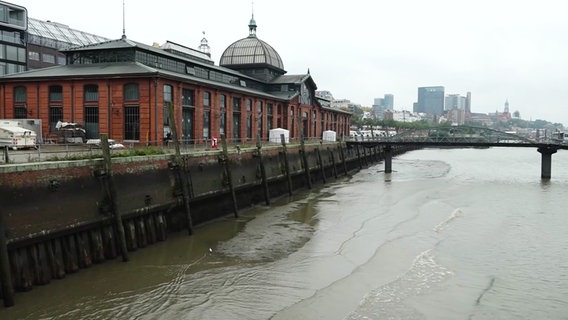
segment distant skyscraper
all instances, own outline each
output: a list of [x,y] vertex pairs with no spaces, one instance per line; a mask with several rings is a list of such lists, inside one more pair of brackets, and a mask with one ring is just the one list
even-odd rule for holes
[[390,109],[390,110],[394,109],[394,95],[390,94],[385,94],[384,97],[384,107],[385,105],[386,109]]
[[466,105],[465,109],[466,115],[469,114],[471,114],[471,92],[467,92],[466,101]]
[[374,103],[372,107],[373,113],[374,113],[376,118],[381,119],[383,119],[383,113],[387,110],[392,110],[394,106],[394,96],[391,94],[386,94],[385,93],[384,98],[376,98],[374,99]]
[[467,98],[458,94],[451,94],[446,96],[445,101],[445,109],[446,111],[455,109],[464,110],[466,109],[467,99]]
[[444,86],[436,86],[432,87],[418,87],[418,101],[415,105],[414,112],[424,113],[434,115],[442,115],[444,111]]

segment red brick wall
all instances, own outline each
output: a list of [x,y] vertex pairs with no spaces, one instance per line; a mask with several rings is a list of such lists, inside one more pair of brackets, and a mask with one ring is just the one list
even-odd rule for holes
[[[211,136],[219,137],[220,129],[219,95],[226,95],[226,120],[227,128],[226,135],[228,139],[232,138],[233,109],[232,104],[233,97],[240,97],[242,105],[240,137],[246,141],[248,114],[245,99],[252,99],[252,141],[256,139],[257,115],[257,102],[263,102],[263,139],[268,139],[267,124],[267,103],[273,103],[273,128],[277,128],[278,106],[280,106],[281,127],[290,130],[290,137],[297,137],[297,119],[299,111],[297,98],[289,102],[276,101],[263,98],[243,95],[238,93],[161,78],[140,77],[136,78],[104,79],[53,80],[21,82],[7,82],[2,85],[1,96],[0,115],[4,118],[14,118],[13,88],[21,85],[26,87],[28,118],[35,119],[42,119],[44,138],[49,134],[49,86],[54,85],[61,85],[63,89],[63,98],[62,102],[64,121],[84,123],[84,85],[97,85],[99,94],[99,133],[108,133],[110,138],[119,141],[124,140],[124,105],[139,105],[140,115],[140,143],[162,144],[163,135],[163,86],[167,84],[173,86],[173,101],[177,119],[181,119],[181,90],[186,87],[195,91],[195,111],[192,137],[202,139],[203,125],[203,92],[208,91],[211,95]],[[313,110],[316,106],[303,105],[301,109],[307,112],[310,125],[307,132],[310,137],[320,137],[323,130],[333,127],[326,116],[329,111],[315,110],[319,117],[324,116],[326,120],[323,129],[318,119],[315,133],[313,129]],[[130,83],[138,83],[140,96],[138,101],[124,101],[123,96],[124,85]],[[335,129],[341,135],[339,131],[349,125],[339,125],[348,121],[348,116],[341,115]],[[291,127],[290,106],[294,106],[294,128]],[[176,127],[181,131],[181,120]]]

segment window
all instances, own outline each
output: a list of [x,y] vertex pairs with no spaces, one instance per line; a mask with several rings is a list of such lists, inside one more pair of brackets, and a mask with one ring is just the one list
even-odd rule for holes
[[211,105],[210,102],[210,93],[208,92],[203,92],[203,106],[206,107]]
[[184,89],[186,88],[182,89],[182,104],[185,106],[193,106],[194,96],[194,91],[190,89]]
[[14,118],[19,119],[23,119],[27,118],[27,111],[26,100],[27,102],[26,88],[22,86],[19,86],[14,88]]
[[96,85],[85,85],[84,88],[84,102],[98,102],[99,98],[98,91],[98,86]]
[[222,110],[226,109],[226,96],[224,95],[220,95],[219,98],[219,106],[221,110]]
[[14,104],[25,104],[27,100],[26,89],[26,87],[20,86],[14,88]]
[[38,61],[40,60],[40,56],[39,52],[32,51],[28,51],[28,56],[29,60]]
[[42,61],[46,63],[56,64],[55,63],[55,55],[51,54],[43,53],[42,56]]
[[246,130],[247,128],[247,138],[250,139],[252,138],[252,115],[249,113],[248,113],[246,119],[247,123],[246,126],[247,124]]
[[164,108],[163,115],[163,124],[166,128],[170,126],[170,106],[173,102],[173,87],[170,85],[164,85],[163,90]]
[[273,116],[273,104],[269,103],[267,105],[267,129],[269,132],[272,128]]
[[26,119],[27,117],[27,110],[25,106],[19,106],[15,105],[14,108],[14,118],[17,119]]
[[192,144],[193,142],[193,125],[194,121],[195,109],[194,107],[184,106],[182,108],[182,140],[184,144]]
[[95,139],[99,138],[99,108],[96,106],[86,106],[84,112],[85,121],[86,139]]
[[207,110],[206,109],[203,113],[203,138],[205,139],[209,139],[211,138],[210,133],[210,127],[211,123],[210,122],[210,118],[211,112]]
[[220,117],[219,115],[220,132],[221,136],[226,134],[226,96],[224,95],[220,95],[219,97]]
[[57,122],[62,121],[63,119],[63,108],[60,106],[50,106],[49,109],[49,118],[50,132],[54,132],[58,129],[56,129]]
[[234,96],[233,101],[233,130],[232,128],[233,133],[233,137],[236,142],[240,139],[240,124],[241,108],[240,110],[241,104],[241,99]]
[[164,102],[172,102],[173,100],[173,87],[170,85],[164,85],[163,90],[163,96]]
[[241,111],[240,106],[241,108],[241,99],[239,98],[234,97],[233,100],[233,112],[239,112]]
[[251,112],[252,108],[252,103],[251,99],[246,99],[246,110],[247,112]]
[[63,100],[62,95],[62,86],[56,85],[49,87],[49,101],[52,102],[60,102]]
[[124,100],[127,101],[135,101],[139,100],[139,88],[138,84],[134,83],[132,83],[124,85]]
[[258,101],[257,104],[257,118],[258,116],[257,125],[257,133],[262,139],[263,135],[263,130],[262,132],[263,126],[263,103],[260,101]]
[[139,125],[140,121],[139,108],[138,106],[127,105],[124,109],[124,140],[140,140],[140,130]]

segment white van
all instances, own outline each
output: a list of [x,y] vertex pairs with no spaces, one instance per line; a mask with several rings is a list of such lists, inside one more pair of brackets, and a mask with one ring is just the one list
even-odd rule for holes
[[36,142],[36,134],[34,131],[17,126],[0,126],[0,147],[4,147],[7,146],[13,150],[29,148],[34,148],[37,146]]

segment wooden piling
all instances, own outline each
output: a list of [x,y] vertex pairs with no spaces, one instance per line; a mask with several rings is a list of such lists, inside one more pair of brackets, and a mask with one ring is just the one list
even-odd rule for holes
[[307,155],[305,151],[305,145],[303,131],[303,127],[300,115],[298,115],[298,128],[300,143],[300,152],[303,165],[304,168],[305,178],[309,189],[312,189],[312,184],[310,171],[309,164],[307,159]]
[[153,214],[151,214],[144,217],[145,221],[145,225],[147,229],[146,234],[147,232],[148,238],[148,243],[151,244],[155,243],[157,241],[156,230],[156,226],[155,226]]
[[14,291],[12,283],[12,279],[11,274],[9,257],[7,245],[6,232],[7,228],[5,224],[2,211],[0,213],[0,281],[2,292],[2,296],[5,307],[10,307],[15,304],[14,297]]
[[177,128],[175,118],[173,104],[168,102],[169,118],[171,124],[170,129],[171,131],[175,149],[175,156],[176,170],[178,170],[182,192],[183,201],[188,227],[188,234],[191,235],[193,234],[193,224],[191,215],[190,204],[190,195],[189,180],[188,180],[186,163],[181,156],[180,148],[180,144],[178,139]]
[[344,174],[347,175],[348,173],[346,162],[346,158],[343,147],[343,143],[340,143],[339,147],[340,151],[341,161],[342,159],[342,165],[344,170]]
[[146,232],[146,228],[145,223],[143,217],[138,217],[135,222],[137,239],[138,245],[139,248],[143,248],[147,247],[148,244]]
[[117,246],[115,234],[112,226],[108,225],[110,226],[107,226],[103,227],[102,232],[103,243],[104,253],[106,259],[114,259],[117,255]]
[[52,276],[51,270],[48,258],[47,248],[45,247],[50,244],[42,242],[34,246],[36,258],[37,260],[36,264],[37,266],[35,283],[39,285],[44,285],[50,283]]
[[118,239],[123,261],[125,262],[129,260],[125,236],[123,221],[117,205],[117,193],[113,177],[109,143],[108,142],[108,136],[105,134],[101,134],[101,146],[103,154],[104,164],[104,171],[106,175],[106,187],[109,197],[111,213],[113,217],[116,230],[118,234]]
[[281,134],[280,136],[283,149],[282,153],[284,158],[284,164],[287,180],[287,182],[289,194],[291,197],[293,188],[292,187],[292,182],[290,169],[287,151],[286,143],[284,134]]
[[337,167],[336,165],[335,156],[333,150],[332,150],[328,147],[327,149],[330,155],[333,169],[334,177],[336,180],[338,177]]
[[76,233],[76,237],[78,252],[78,259],[80,268],[86,268],[92,266],[92,261],[91,250],[87,232],[82,232],[77,234]]
[[50,247],[51,251],[48,251],[50,257],[51,263],[50,265],[52,270],[52,278],[57,279],[62,279],[66,276],[64,260],[63,255],[62,241],[61,237],[56,239],[52,240]]
[[227,145],[226,139],[224,134],[222,134],[221,137],[223,153],[222,160],[227,180],[229,186],[232,199],[233,209],[235,218],[238,218],[238,205],[235,191],[232,176],[229,160]]
[[270,196],[267,178],[266,173],[266,171],[263,160],[262,152],[261,150],[262,146],[259,134],[256,138],[257,154],[259,162],[261,176],[264,194],[266,206],[270,205]]
[[90,242],[91,246],[92,260],[93,263],[100,263],[104,261],[105,260],[104,253],[104,249],[102,237],[100,229],[96,228],[98,229],[94,229],[89,232]]
[[359,148],[359,144],[355,144],[356,151],[358,159],[359,165],[360,170],[363,169],[363,163],[361,158],[361,154]]
[[362,148],[363,148],[363,158],[365,165],[365,167],[368,167],[369,165],[369,158],[368,160],[369,156],[367,154],[367,149],[364,145]]
[[321,174],[323,183],[325,184],[326,182],[326,178],[324,165],[323,160],[321,154],[320,148],[316,148],[316,152],[320,169]]
[[67,235],[62,242],[62,244],[65,272],[68,274],[77,272],[79,269],[78,257],[77,253],[77,248],[74,235]]
[[154,220],[154,221],[156,228],[156,236],[157,240],[161,241],[165,241],[167,238],[167,225],[165,217],[164,219],[164,215],[161,211],[160,213],[156,214]]

